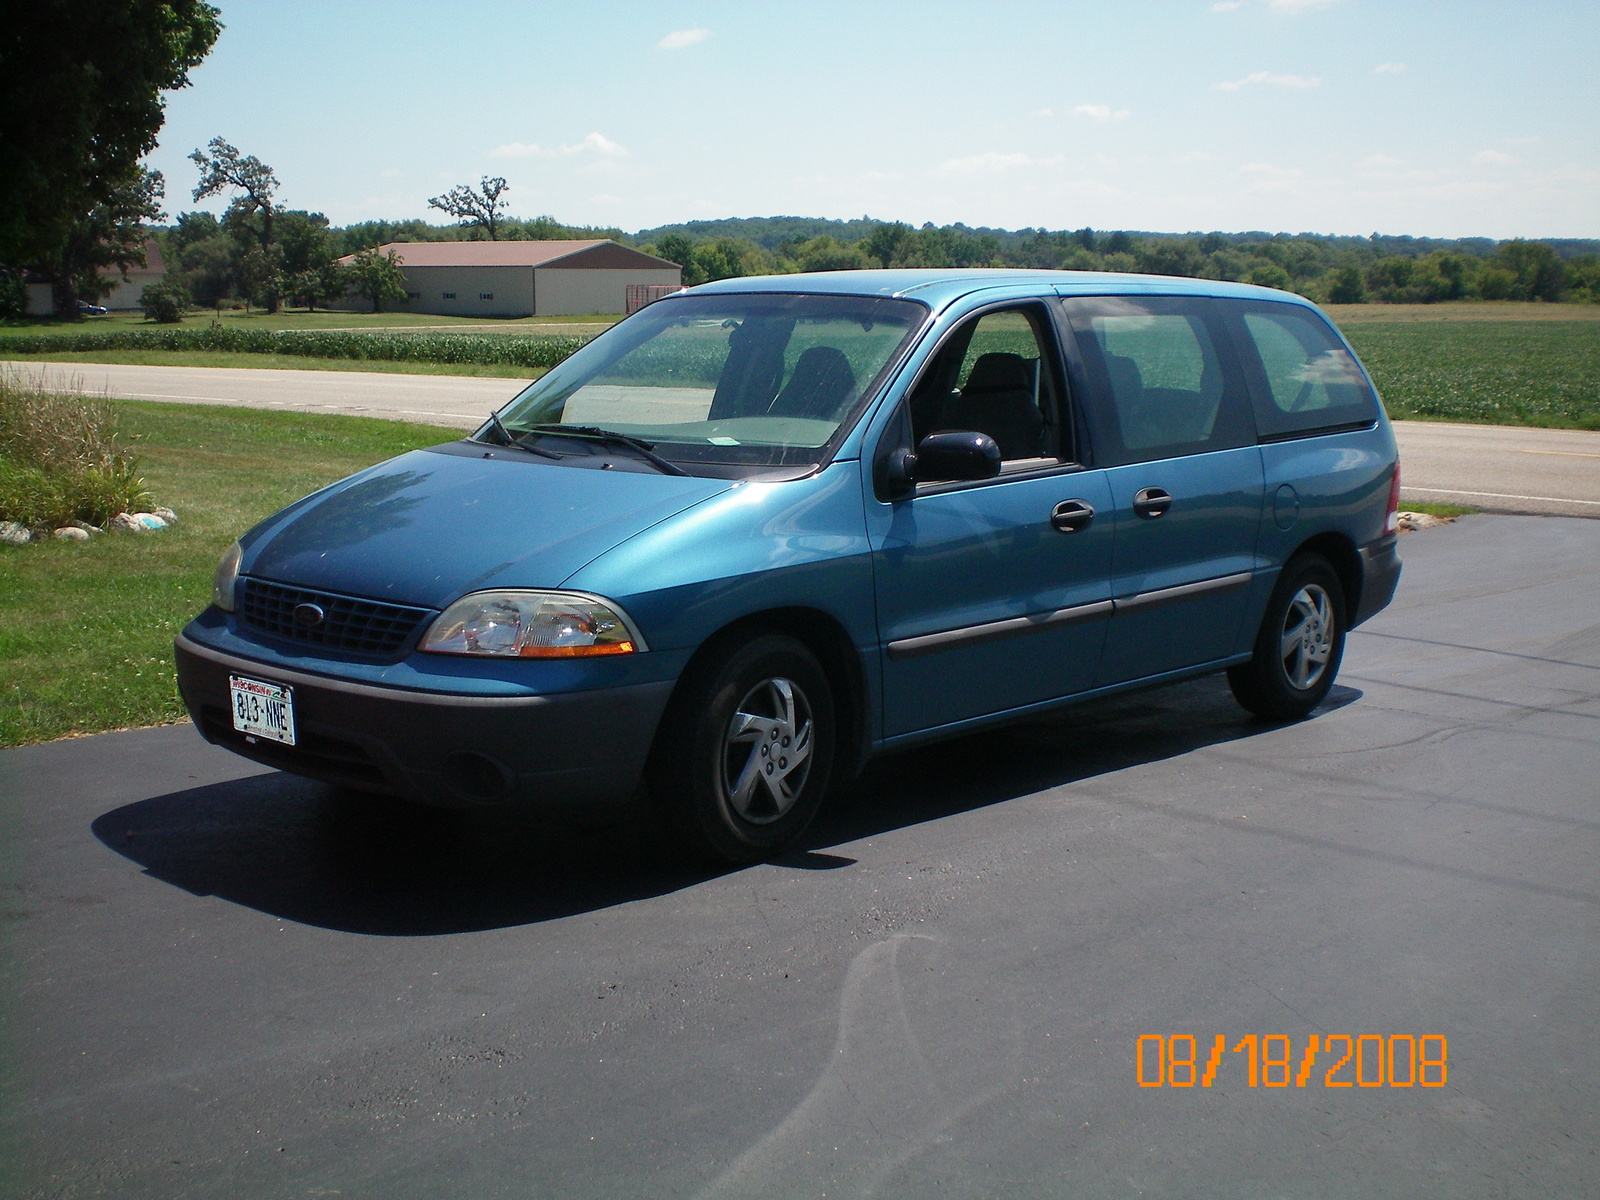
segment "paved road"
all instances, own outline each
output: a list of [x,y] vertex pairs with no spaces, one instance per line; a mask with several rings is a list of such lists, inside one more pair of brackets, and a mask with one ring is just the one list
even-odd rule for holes
[[[127,398],[230,404],[406,419],[469,428],[479,424],[488,410],[508,401],[527,381],[377,373],[32,363],[19,365],[80,376],[91,390],[105,390]],[[1488,511],[1600,517],[1600,433],[1397,421],[1406,500],[1413,502],[1461,503]]]
[[[1520,1197],[1600,1196],[1600,804],[1600,522],[1483,516],[1405,538],[1406,576],[1396,605],[1353,636],[1339,690],[1315,720],[1279,729],[1249,723],[1212,680],[883,762],[782,862],[724,874],[687,872],[638,839],[531,819],[407,815],[287,778],[203,745],[187,726],[112,735],[0,753],[6,950],[0,968],[11,1060],[0,1074],[0,1141],[21,1151],[14,1197],[707,1197]],[[1289,1036],[1296,1076],[1309,1035],[1439,1035],[1449,1039],[1447,1087],[1329,1087],[1325,1052],[1300,1088],[1248,1087],[1248,1034]],[[1136,1087],[1136,1038],[1194,1033],[1202,1061],[1217,1034],[1227,1043],[1210,1088]]]

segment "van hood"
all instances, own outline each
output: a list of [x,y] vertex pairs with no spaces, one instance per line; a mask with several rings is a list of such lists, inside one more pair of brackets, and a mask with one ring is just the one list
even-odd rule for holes
[[286,584],[441,609],[466,592],[493,587],[556,587],[584,565],[648,527],[733,486],[732,481],[558,465],[497,448],[465,454],[458,443],[402,455],[310,495],[258,525],[243,538],[241,573]]

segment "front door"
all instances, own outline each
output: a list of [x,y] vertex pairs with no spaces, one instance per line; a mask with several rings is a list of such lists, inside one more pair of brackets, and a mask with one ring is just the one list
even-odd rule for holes
[[1263,490],[1263,472],[1247,395],[1209,301],[1202,298],[1121,298],[1066,300],[1100,461],[1110,462],[1107,472],[1115,531],[1112,571],[1114,609],[1095,685],[1111,685],[1213,662],[1233,654],[1239,646],[1254,569]]
[[906,445],[938,429],[968,429],[989,434],[1000,445],[1005,465],[999,477],[976,483],[919,485],[914,495],[868,504],[882,650],[884,733],[891,738],[1064,696],[1091,686],[1110,610],[1112,496],[1105,473],[1078,467],[1053,322],[1044,304],[1030,304],[979,313],[954,331],[920,376],[901,415]]

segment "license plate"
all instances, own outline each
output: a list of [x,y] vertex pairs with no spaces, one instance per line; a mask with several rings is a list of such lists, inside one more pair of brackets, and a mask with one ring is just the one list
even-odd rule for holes
[[264,738],[291,746],[295,744],[295,728],[291,687],[231,675],[229,682],[233,729],[253,738]]

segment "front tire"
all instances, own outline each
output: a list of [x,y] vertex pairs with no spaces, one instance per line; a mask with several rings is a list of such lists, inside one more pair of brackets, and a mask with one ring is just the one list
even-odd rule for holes
[[1345,603],[1341,581],[1331,565],[1319,555],[1307,555],[1291,560],[1284,569],[1268,603],[1251,662],[1229,669],[1227,678],[1236,700],[1249,711],[1268,720],[1290,721],[1303,719],[1326,698],[1340,666],[1345,638]]
[[661,818],[694,850],[729,863],[746,864],[769,858],[794,842],[814,818],[829,784],[835,745],[835,708],[831,686],[818,660],[803,643],[783,635],[763,634],[723,647],[692,666],[662,724],[650,765],[650,790]]

